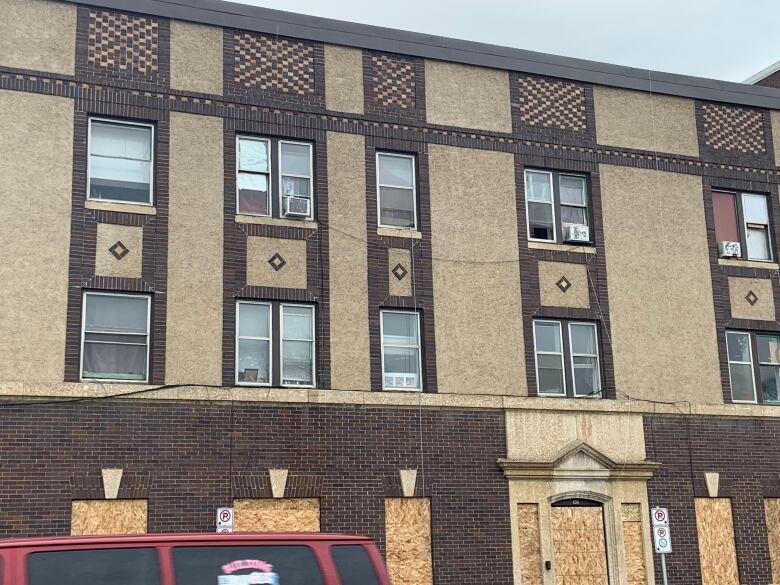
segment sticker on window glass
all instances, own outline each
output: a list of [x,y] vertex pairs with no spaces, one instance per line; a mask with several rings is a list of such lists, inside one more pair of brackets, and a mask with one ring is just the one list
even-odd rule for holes
[[236,560],[221,567],[224,574],[219,576],[217,585],[279,585],[279,577],[277,573],[273,572],[273,566],[265,561],[257,560]]

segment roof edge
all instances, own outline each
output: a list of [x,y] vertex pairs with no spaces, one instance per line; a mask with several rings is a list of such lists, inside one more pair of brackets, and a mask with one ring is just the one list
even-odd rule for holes
[[218,0],[63,0],[66,2],[147,14],[174,19],[341,45],[485,67],[549,76],[620,88],[757,107],[780,109],[780,89],[656,71],[561,56],[513,48],[306,15]]
[[772,75],[780,70],[780,60],[779,60],[744,80],[743,83],[748,84],[754,84]]

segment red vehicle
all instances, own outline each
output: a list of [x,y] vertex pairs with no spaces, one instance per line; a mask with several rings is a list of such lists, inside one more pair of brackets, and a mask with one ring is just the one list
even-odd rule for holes
[[133,536],[36,538],[0,540],[0,585],[390,585],[380,554],[370,539],[356,536],[300,533],[268,534],[241,533],[237,534],[166,534]]

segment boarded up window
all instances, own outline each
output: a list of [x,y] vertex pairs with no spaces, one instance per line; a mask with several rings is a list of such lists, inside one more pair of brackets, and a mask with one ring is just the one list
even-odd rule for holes
[[147,532],[147,500],[80,500],[72,502],[71,535],[108,535],[131,534],[143,534]]
[[627,581],[627,585],[646,585],[646,573],[642,533],[641,508],[639,504],[622,504],[622,522]]
[[538,504],[518,504],[517,514],[518,520],[519,564],[520,562],[521,581],[520,585],[542,585],[543,581],[538,508]]
[[236,532],[318,532],[320,528],[320,519],[319,500],[315,498],[299,498],[267,499],[240,499],[234,501],[235,528]]
[[385,502],[386,548],[387,566],[392,585],[433,585],[432,568],[430,499],[426,498],[387,498]]
[[702,585],[739,585],[739,581],[733,527],[731,501],[727,498],[696,498],[695,504],[700,561],[702,576]]
[[780,499],[775,498],[765,499],[765,508],[769,548],[772,567],[773,583],[780,583]]

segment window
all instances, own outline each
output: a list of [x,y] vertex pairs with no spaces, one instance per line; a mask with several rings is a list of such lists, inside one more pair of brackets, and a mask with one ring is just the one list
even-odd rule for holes
[[359,545],[337,545],[330,548],[332,557],[337,569],[340,581],[342,585],[378,585],[379,581],[374,566],[366,548]]
[[535,320],[533,324],[536,372],[538,394],[548,396],[591,397],[600,396],[602,391],[601,385],[597,331],[596,324],[584,322],[567,322],[547,320]]
[[716,238],[717,242],[740,242],[740,257],[747,260],[772,261],[772,251],[767,197],[761,194],[728,192],[724,191],[713,191],[712,196]]
[[415,156],[381,152],[377,154],[377,183],[379,218],[378,222],[380,227],[396,228],[413,230],[417,229],[416,211]]
[[[244,136],[237,136],[237,210],[239,214],[307,219],[313,219],[313,200],[312,191],[313,169],[312,145],[304,142]],[[273,159],[272,152],[276,152],[278,157],[278,165]]]
[[[748,332],[728,331],[726,335],[729,370],[732,398],[733,402],[742,402],[776,404],[780,403],[780,334],[768,334]],[[756,388],[760,388],[760,392],[756,393]]]
[[148,375],[149,327],[150,296],[91,292],[86,292],[83,299],[81,365],[82,379],[146,382]]
[[[267,302],[239,301],[237,305],[237,338],[236,383],[241,385],[311,387],[315,385],[315,338],[314,307],[310,305],[287,304]],[[280,323],[279,327],[273,327],[276,322]],[[277,368],[272,367],[274,363],[278,364]]]
[[153,162],[153,126],[146,124],[89,119],[89,152],[87,198],[91,200],[99,200],[148,205],[152,205]]
[[114,585],[160,585],[160,572],[157,549],[151,548],[122,548],[120,549],[107,549],[56,551],[33,553],[27,557],[27,573],[29,585],[79,585],[104,583]]
[[530,240],[549,242],[572,242],[587,243],[591,241],[589,230],[590,226],[587,176],[537,170],[525,170],[525,190],[528,236]]
[[421,363],[421,349],[419,329],[419,315],[415,312],[393,311],[381,311],[381,319],[380,326],[381,332],[382,354],[383,389],[390,390],[422,390]]

